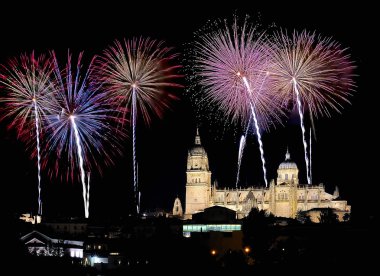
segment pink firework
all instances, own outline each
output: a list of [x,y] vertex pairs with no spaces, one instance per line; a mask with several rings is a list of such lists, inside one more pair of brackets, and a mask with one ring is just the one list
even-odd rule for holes
[[[246,21],[240,27],[236,18],[231,27],[225,22],[216,26],[216,30],[206,34],[201,35],[199,40],[195,44],[195,70],[200,78],[200,83],[204,88],[205,92],[204,101],[205,103],[218,105],[223,112],[235,122],[241,121],[246,125],[252,115],[251,107],[253,104],[258,120],[258,124],[261,129],[268,129],[272,122],[280,122],[282,113],[278,99],[267,88],[267,67],[269,63],[267,49],[264,45],[265,38],[263,33],[258,32],[257,28],[252,26]],[[244,80],[245,78],[250,87],[248,90]]]
[[304,109],[308,109],[311,120],[319,115],[323,115],[330,116],[330,110],[341,111],[343,102],[349,103],[348,99],[354,87],[353,76],[353,72],[354,66],[346,53],[345,49],[341,49],[340,45],[329,38],[325,39],[318,36],[314,33],[309,33],[304,31],[300,33],[294,32],[292,37],[288,37],[286,33],[282,32],[275,35],[270,48],[271,52],[272,63],[269,70],[270,74],[271,90],[283,99],[285,105],[292,105],[297,107],[300,118],[304,149],[308,183],[310,184],[309,162],[307,154],[307,144],[305,135],[304,118]]
[[200,83],[204,88],[206,93],[205,102],[214,103],[218,105],[233,121],[242,121],[246,126],[252,117],[259,146],[261,157],[263,173],[265,184],[267,186],[266,170],[263,145],[261,137],[261,129],[268,129],[270,124],[275,121],[280,122],[282,112],[279,103],[272,92],[267,89],[267,78],[268,76],[267,67],[269,63],[267,50],[264,46],[264,35],[245,21],[241,28],[238,24],[236,17],[231,29],[226,21],[221,27],[217,26],[216,31],[201,36],[199,41],[195,43],[196,51],[196,71],[200,77]]
[[288,37],[286,32],[280,32],[275,35],[270,48],[271,52],[272,64],[269,69],[271,77],[272,90],[276,93],[284,100],[285,104],[296,104],[296,94],[294,88],[296,86],[299,92],[301,102],[309,111],[311,116],[316,118],[321,115],[331,116],[331,109],[340,112],[343,108],[342,103],[349,103],[349,99],[355,86],[353,80],[353,70],[355,67],[345,49],[342,49],[341,46],[330,38],[322,38],[314,33],[308,33],[306,30],[301,32],[293,32],[292,36]]

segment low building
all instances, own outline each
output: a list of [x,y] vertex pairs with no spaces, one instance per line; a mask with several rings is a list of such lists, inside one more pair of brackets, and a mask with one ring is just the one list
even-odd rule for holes
[[35,230],[21,237],[20,239],[28,250],[29,254],[34,254],[40,256],[54,256],[59,257],[68,256],[72,258],[76,258],[80,259],[83,258],[83,241],[77,240],[72,240],[57,238],[53,238]]

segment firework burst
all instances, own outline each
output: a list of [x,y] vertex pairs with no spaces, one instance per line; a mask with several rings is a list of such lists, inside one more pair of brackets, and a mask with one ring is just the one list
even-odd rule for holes
[[[55,153],[56,157],[54,167],[57,176],[62,168],[67,168],[66,175],[72,178],[78,173],[82,184],[85,215],[86,219],[89,215],[89,190],[90,186],[89,173],[94,170],[101,171],[101,166],[98,162],[102,161],[107,165],[112,164],[112,157],[119,152],[120,144],[118,139],[124,137],[123,133],[116,129],[114,124],[116,116],[108,97],[105,93],[101,91],[99,86],[89,82],[89,76],[92,72],[92,60],[87,70],[83,70],[82,61],[82,52],[79,56],[76,66],[72,62],[71,55],[68,53],[68,60],[65,69],[61,71],[55,54],[53,52],[55,68],[55,75],[58,85],[58,90],[56,94],[57,104],[55,112],[47,116],[49,123],[47,145],[47,154]],[[61,163],[62,159],[66,166]]]
[[[239,28],[237,19],[235,19],[231,28],[227,22],[216,24],[215,31],[201,35],[199,40],[195,42],[195,73],[200,76],[199,82],[205,90],[203,102],[207,103],[211,105],[217,104],[232,121],[242,121],[245,126],[252,115],[251,105],[254,105],[256,113],[259,119],[260,128],[267,129],[273,121],[280,122],[282,113],[279,106],[268,89],[266,89],[266,83],[268,59],[267,50],[262,43],[265,39],[263,33],[259,32],[257,27],[253,27],[246,21]],[[247,88],[244,79],[248,82],[251,92],[247,92]]]
[[15,128],[18,136],[22,141],[26,142],[28,148],[32,150],[32,158],[37,158],[38,178],[38,214],[42,216],[41,183],[41,153],[40,140],[46,115],[49,113],[54,105],[54,99],[53,94],[55,87],[51,79],[54,68],[52,60],[44,55],[36,56],[33,51],[30,55],[24,54],[19,58],[14,58],[9,61],[7,66],[1,65],[0,84],[4,89],[6,93],[0,97],[0,101],[4,103],[4,108],[2,114],[2,119],[8,119],[9,123],[9,128]]
[[354,87],[353,78],[352,80],[354,67],[347,54],[345,49],[342,49],[338,43],[331,40],[330,38],[324,39],[313,33],[303,31],[299,33],[294,32],[292,37],[288,37],[286,32],[280,32],[275,35],[270,47],[272,62],[270,69],[271,86],[272,91],[282,98],[285,105],[296,105],[300,116],[307,172],[308,183],[310,184],[309,161],[307,155],[307,144],[305,136],[304,117],[303,119],[304,108],[308,110],[312,121],[320,115],[325,115],[330,117],[330,110],[341,111],[343,102],[349,103],[348,99],[352,92]]
[[265,163],[263,147],[261,137],[261,129],[268,129],[272,122],[280,122],[282,112],[278,101],[268,89],[266,84],[268,60],[267,50],[262,43],[265,39],[263,34],[258,32],[257,28],[253,27],[246,21],[239,27],[236,17],[231,28],[227,22],[218,25],[215,31],[200,36],[200,40],[195,43],[195,73],[199,75],[199,81],[205,92],[203,102],[211,105],[216,104],[233,121],[237,122],[241,121],[245,126],[249,121],[249,117],[253,117],[255,130],[258,140],[263,168],[264,179],[267,186]]
[[146,124],[150,124],[152,115],[156,115],[161,118],[164,110],[170,106],[170,102],[176,98],[174,94],[170,92],[170,88],[181,86],[174,81],[181,76],[175,73],[179,66],[173,64],[173,60],[177,55],[172,53],[172,49],[164,46],[163,42],[159,42],[151,39],[136,38],[131,40],[125,40],[122,42],[116,40],[99,58],[97,64],[97,79],[103,83],[103,86],[109,97],[113,98],[118,110],[123,113],[123,119],[127,116],[126,110],[131,110],[130,115],[133,137],[133,156],[134,188],[136,201],[137,213],[139,213],[139,196],[137,179],[136,148],[136,125],[139,114],[142,116]]

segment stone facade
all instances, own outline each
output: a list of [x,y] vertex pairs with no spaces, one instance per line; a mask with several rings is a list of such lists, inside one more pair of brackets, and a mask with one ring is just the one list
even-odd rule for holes
[[223,188],[218,188],[216,184],[211,185],[211,173],[209,166],[207,154],[201,143],[200,137],[197,129],[195,141],[195,145],[188,151],[185,214],[185,218],[191,218],[192,214],[203,211],[205,208],[213,206],[222,206],[237,211],[238,218],[246,217],[253,206],[261,210],[265,210],[279,217],[295,218],[298,211],[307,211],[316,208],[332,208],[340,211],[344,213],[350,213],[351,206],[347,204],[347,201],[339,199],[339,193],[337,188],[333,195],[326,192],[323,184],[315,185],[300,185],[298,177],[298,169],[296,164],[291,161],[289,152],[287,151],[284,162],[281,163],[277,171],[277,179],[271,181],[268,188],[262,187],[250,187],[237,189]]

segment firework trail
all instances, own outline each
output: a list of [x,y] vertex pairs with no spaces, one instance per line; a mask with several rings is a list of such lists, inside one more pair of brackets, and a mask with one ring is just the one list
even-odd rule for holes
[[300,124],[302,133],[304,150],[304,156],[306,165],[307,173],[307,180],[308,184],[311,184],[310,178],[309,165],[309,160],[307,154],[307,144],[305,134],[305,129],[303,115],[303,111],[301,102],[300,97],[299,91],[297,87],[297,83],[294,77],[293,80],[294,90],[296,95],[296,99],[298,111],[300,118]]
[[265,82],[267,74],[268,59],[267,50],[264,45],[265,39],[264,35],[245,21],[241,28],[238,25],[236,17],[231,28],[226,21],[222,24],[216,24],[216,30],[209,33],[200,35],[200,40],[195,43],[195,73],[201,77],[199,81],[205,92],[204,101],[209,103],[216,104],[223,110],[227,117],[232,119],[233,123],[241,121],[245,124],[249,121],[250,117],[253,116],[255,130],[259,144],[265,182],[267,186],[264,153],[261,138],[261,129],[268,130],[270,125],[275,122],[281,122],[282,113],[279,101],[266,87]]
[[71,115],[69,116],[73,128],[75,137],[75,141],[77,148],[77,152],[79,160],[79,164],[81,176],[82,188],[84,202],[85,214],[85,218],[89,218],[88,199],[89,195],[88,197],[89,190],[88,192],[89,181],[86,188],[86,183],[84,167],[81,143],[79,133],[77,126],[75,122],[75,115]]
[[41,166],[40,147],[40,138],[39,140],[40,133],[39,128],[38,109],[35,97],[33,99],[34,108],[35,118],[36,136],[37,156],[38,177],[38,215],[42,215],[42,209],[41,190]]
[[132,130],[133,150],[133,170],[134,190],[134,194],[137,195],[136,209],[138,215],[139,213],[139,192],[138,183],[137,179],[138,179],[137,171],[136,150],[136,91],[135,84],[133,84],[132,87]]
[[312,181],[312,130],[310,127],[309,136],[309,150],[310,166],[310,183],[314,183]]
[[122,120],[126,117],[126,110],[131,110],[130,119],[132,126],[133,138],[132,136],[133,148],[133,174],[134,196],[136,203],[136,212],[139,213],[139,195],[137,179],[136,142],[136,127],[138,114],[142,115],[144,122],[148,125],[150,124],[152,115],[156,115],[161,118],[164,110],[170,106],[170,102],[177,98],[172,92],[172,88],[182,87],[174,81],[181,76],[175,73],[180,66],[172,64],[177,55],[172,53],[172,49],[164,46],[163,42],[159,42],[154,40],[141,38],[135,38],[121,42],[116,40],[97,60],[97,74],[96,78],[103,83],[103,87],[108,94],[110,98],[114,99],[114,103],[123,115]]
[[[267,187],[266,169],[265,162],[263,145],[261,135],[255,110],[254,106],[251,102],[250,105],[251,110],[252,114],[252,117],[253,119],[256,132],[257,138],[259,145],[260,155],[262,163],[262,167],[264,178],[265,186]],[[246,78],[247,77],[243,77],[243,80],[247,90],[249,94],[251,94],[251,90],[248,82]]]
[[49,124],[47,135],[48,137],[46,154],[50,155],[55,152],[56,156],[53,173],[58,175],[60,170],[67,168],[66,175],[72,179],[77,172],[79,165],[79,173],[82,186],[82,193],[84,205],[85,217],[89,218],[90,180],[90,171],[94,166],[98,172],[102,170],[99,164],[100,160],[104,161],[106,165],[112,164],[112,157],[116,154],[120,153],[120,144],[118,139],[125,135],[116,129],[115,118],[116,114],[109,102],[108,96],[100,90],[100,86],[89,81],[89,77],[92,72],[92,60],[87,70],[82,70],[82,53],[79,55],[76,66],[72,63],[71,54],[68,52],[68,57],[67,64],[64,70],[60,69],[55,53],[51,53],[54,59],[55,71],[55,75],[59,88],[56,94],[57,104],[55,112],[47,116]]
[[246,141],[245,142],[245,137],[246,136],[242,135],[240,141],[238,157],[238,166],[236,182],[236,190],[238,187],[238,185],[240,173],[241,162],[244,149]]
[[271,90],[279,95],[283,100],[284,105],[297,105],[298,112],[300,117],[308,184],[310,184],[309,162],[307,154],[307,144],[305,136],[304,118],[303,114],[305,110],[309,111],[311,122],[320,115],[325,115],[330,117],[330,109],[340,112],[342,108],[341,102],[349,102],[348,98],[354,89],[353,72],[354,67],[347,54],[345,53],[346,49],[341,49],[339,44],[331,40],[330,38],[324,39],[314,33],[309,33],[305,31],[300,33],[294,32],[292,37],[288,37],[286,32],[280,32],[275,35],[270,46],[272,63],[269,70],[271,79]]
[[[55,87],[51,79],[54,68],[53,63],[51,59],[43,55],[36,57],[33,51],[30,55],[24,54],[19,58],[14,58],[9,61],[7,66],[1,64],[0,84],[4,89],[6,94],[0,98],[0,102],[4,102],[5,105],[1,119],[10,118],[9,128],[15,128],[20,139],[26,143],[28,147],[32,149],[32,158],[37,156],[38,184],[38,215],[42,215],[41,182],[41,150],[40,139],[42,127],[45,122],[45,116],[51,109],[54,102],[53,94]],[[31,134],[30,129],[35,128],[35,135]],[[36,139],[29,139],[32,135]]]

